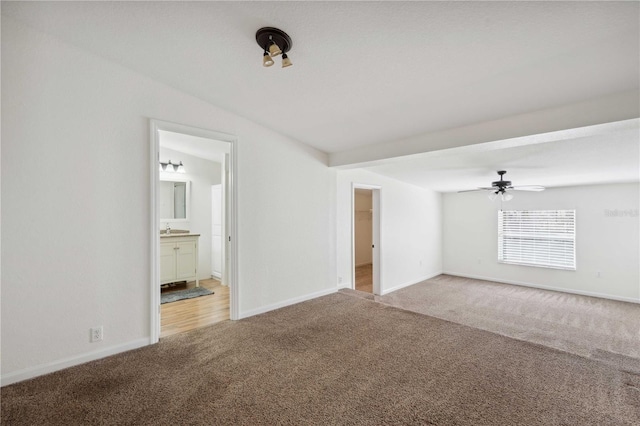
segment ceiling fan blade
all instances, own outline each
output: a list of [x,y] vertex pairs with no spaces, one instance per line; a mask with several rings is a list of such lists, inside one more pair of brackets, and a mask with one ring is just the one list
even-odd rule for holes
[[468,190],[458,191],[458,193],[471,192],[482,191],[491,190],[495,190],[495,188],[487,187],[480,187],[476,189]]
[[544,191],[546,188],[542,186],[536,185],[522,185],[524,186],[519,186],[511,187],[510,189],[518,191]]

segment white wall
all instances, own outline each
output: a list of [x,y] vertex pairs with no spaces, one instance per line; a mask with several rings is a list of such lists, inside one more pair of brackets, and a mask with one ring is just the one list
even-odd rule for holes
[[[211,263],[212,259],[212,221],[211,186],[221,183],[221,164],[165,148],[161,146],[159,152],[161,161],[184,162],[186,173],[177,175],[169,173],[162,173],[160,177],[170,179],[172,175],[187,179],[191,182],[191,196],[190,216],[189,221],[160,221],[160,229],[166,229],[167,222],[172,229],[185,229],[195,233],[200,233],[198,253],[199,252],[198,279],[211,279],[212,267]],[[162,136],[159,143],[162,144]]]
[[440,194],[360,169],[339,171],[337,181],[337,260],[338,280],[342,279],[340,286],[352,287],[352,211],[352,183],[381,185],[381,234],[380,238],[381,274],[381,293],[386,293],[402,287],[416,283],[440,273],[442,269],[441,200]]
[[[550,188],[543,192],[536,193],[518,192],[513,200],[503,203],[503,210],[535,210],[576,209],[576,255],[577,271],[571,271],[503,264],[497,263],[497,212],[500,208],[500,201],[491,202],[484,193],[448,193],[443,195],[443,243],[444,269],[446,273],[510,282],[636,301],[640,299],[640,280],[639,225],[640,219],[637,215],[639,207],[639,184],[616,184],[554,188]],[[607,210],[627,211],[633,215],[613,217],[607,215]]]
[[372,228],[372,215],[371,210],[373,206],[372,190],[360,190],[355,193],[354,206],[355,214],[354,218],[355,238],[355,262],[356,266],[364,265],[372,263],[372,245],[373,241]]
[[[159,167],[150,160],[149,118],[153,118],[236,135],[238,139],[238,230],[240,315],[246,315],[298,298],[335,290],[335,172],[327,167],[327,156],[277,133],[44,34],[36,32],[2,16],[2,198],[2,286],[1,317],[3,383],[148,343],[150,334],[150,167]],[[89,327],[104,325],[104,342],[89,344]]]

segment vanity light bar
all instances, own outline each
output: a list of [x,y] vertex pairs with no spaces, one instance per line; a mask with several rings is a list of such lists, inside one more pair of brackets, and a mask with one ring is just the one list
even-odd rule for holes
[[170,159],[167,163],[160,162],[159,165],[159,171],[161,172],[178,173],[185,173],[186,171],[182,162],[181,160],[178,164],[172,163]]

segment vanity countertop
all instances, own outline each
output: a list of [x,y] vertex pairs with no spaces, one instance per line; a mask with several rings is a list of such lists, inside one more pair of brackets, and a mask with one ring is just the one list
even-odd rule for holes
[[176,230],[176,231],[172,230],[169,234],[161,230],[160,237],[161,238],[183,237],[199,236],[202,234],[196,233],[192,233],[188,231],[180,231]]

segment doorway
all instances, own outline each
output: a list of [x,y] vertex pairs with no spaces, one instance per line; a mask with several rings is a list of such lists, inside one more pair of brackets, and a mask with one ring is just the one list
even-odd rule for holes
[[236,278],[236,257],[237,249],[234,237],[236,233],[235,137],[220,133],[151,119],[151,342],[155,344],[162,337],[228,319],[237,319],[238,293]]
[[353,289],[379,295],[380,293],[380,187],[360,184],[354,184],[352,196],[352,261],[353,269],[352,281]]

